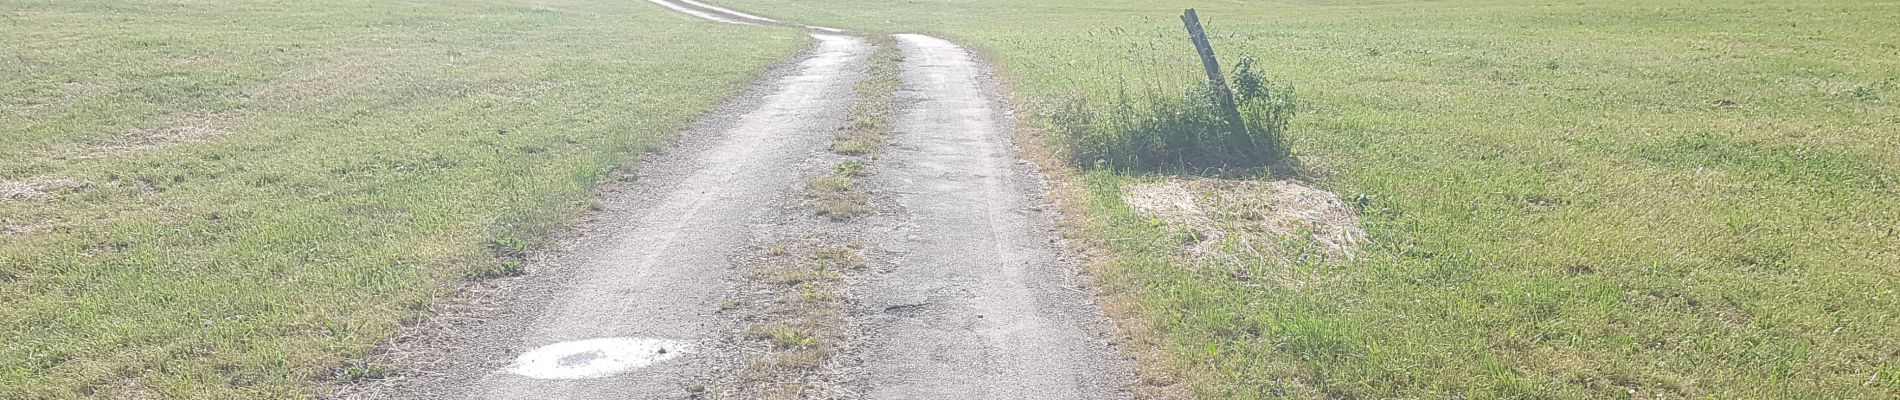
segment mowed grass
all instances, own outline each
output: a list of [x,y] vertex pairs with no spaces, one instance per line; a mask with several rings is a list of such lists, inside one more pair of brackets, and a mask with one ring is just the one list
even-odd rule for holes
[[547,231],[586,208],[592,187],[757,75],[806,45],[806,37],[791,30],[714,24],[687,18],[643,2],[583,0],[371,1],[0,1],[0,184],[12,193],[0,197],[0,398],[300,398],[318,393],[322,381],[377,372],[375,366],[344,367],[463,279],[509,274],[513,261]]
[[1134,318],[1193,392],[1205,398],[1900,398],[1900,177],[1900,19],[1900,4],[1876,1],[1756,2],[1672,1],[1307,1],[1269,2],[916,0],[727,0],[728,5],[812,24],[940,34],[972,46],[994,60],[1031,115],[1073,96],[1112,93],[1122,79],[1190,82],[1200,73],[1177,17],[1183,7],[1198,7],[1220,55],[1259,57],[1269,79],[1298,86],[1301,112],[1286,133],[1307,175],[1356,204],[1371,239],[1352,261],[1243,260],[1253,271],[1280,275],[1244,280],[1226,268],[1195,268],[1176,257],[1182,238],[1127,209],[1118,188],[1145,178],[1099,173],[1086,174],[1088,235],[1109,248],[1114,259],[1099,271],[1103,286],[1132,304]]

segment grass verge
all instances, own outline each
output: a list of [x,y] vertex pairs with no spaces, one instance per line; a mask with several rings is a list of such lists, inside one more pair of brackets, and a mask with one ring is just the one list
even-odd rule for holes
[[378,375],[379,367],[345,363],[386,338],[457,280],[521,274],[516,259],[547,231],[586,207],[592,185],[806,42],[782,31],[701,23],[642,3],[575,0],[532,1],[482,0],[385,3],[338,2],[12,1],[0,8],[0,149],[0,189],[21,193],[0,200],[0,368],[0,398],[296,398],[314,395],[313,381]]

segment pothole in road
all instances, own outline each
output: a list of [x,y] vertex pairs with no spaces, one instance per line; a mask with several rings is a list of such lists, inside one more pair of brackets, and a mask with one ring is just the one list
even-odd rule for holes
[[556,343],[536,348],[520,355],[505,371],[511,373],[535,379],[562,380],[586,379],[608,377],[680,356],[691,351],[689,344],[663,339],[624,337],[609,337]]

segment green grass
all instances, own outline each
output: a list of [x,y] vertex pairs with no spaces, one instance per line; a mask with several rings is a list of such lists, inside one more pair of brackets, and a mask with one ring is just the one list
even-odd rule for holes
[[0,398],[296,398],[314,395],[321,381],[381,375],[382,367],[350,363],[462,279],[520,274],[517,258],[549,230],[588,207],[591,188],[762,71],[806,45],[795,31],[704,23],[640,2],[576,0],[376,1],[0,1],[0,172],[0,182],[35,188],[36,195],[0,199]]
[[1189,4],[1199,7],[1220,55],[1260,57],[1267,78],[1299,87],[1301,112],[1286,134],[1306,173],[1347,199],[1364,199],[1361,217],[1372,240],[1355,259],[1261,269],[1302,271],[1305,286],[1251,285],[1221,271],[1197,271],[1176,262],[1177,235],[1132,214],[1119,200],[1119,186],[1142,177],[1089,174],[1086,235],[1108,244],[1115,260],[1101,271],[1102,284],[1126,299],[1193,392],[1207,398],[1295,397],[1387,398],[1534,397],[1900,398],[1900,177],[1900,9],[1900,4],[1874,1],[1756,2],[1309,1],[1267,2],[918,0],[725,0],[726,4],[776,17],[863,30],[932,32],[970,45],[995,62],[1028,116],[1046,113],[1066,97],[1110,90],[1125,80],[1191,81],[1199,71],[1176,15]]

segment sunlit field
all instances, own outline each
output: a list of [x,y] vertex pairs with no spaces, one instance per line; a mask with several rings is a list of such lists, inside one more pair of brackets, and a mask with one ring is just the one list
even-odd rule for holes
[[1217,52],[1230,63],[1244,55],[1258,57],[1269,81],[1296,87],[1300,110],[1285,133],[1298,160],[1297,177],[1334,191],[1353,205],[1369,238],[1352,257],[1313,257],[1299,238],[1219,268],[1190,263],[1180,254],[1185,232],[1129,210],[1121,189],[1141,182],[1201,178],[1092,170],[1081,161],[1088,226],[1079,233],[1110,252],[1097,271],[1103,288],[1126,303],[1137,345],[1160,349],[1148,377],[1156,386],[1176,383],[1205,398],[1296,397],[1367,398],[1891,398],[1900,396],[1900,140],[1900,15],[1900,4],[1872,1],[1768,2],[1293,1],[1289,2],[722,0],[722,4],[804,22],[868,30],[929,32],[958,40],[984,52],[1011,87],[1026,126],[1060,132],[1048,115],[1078,96],[1110,101],[1121,88],[1192,83],[1202,74],[1177,16],[1187,6],[1199,7]]

